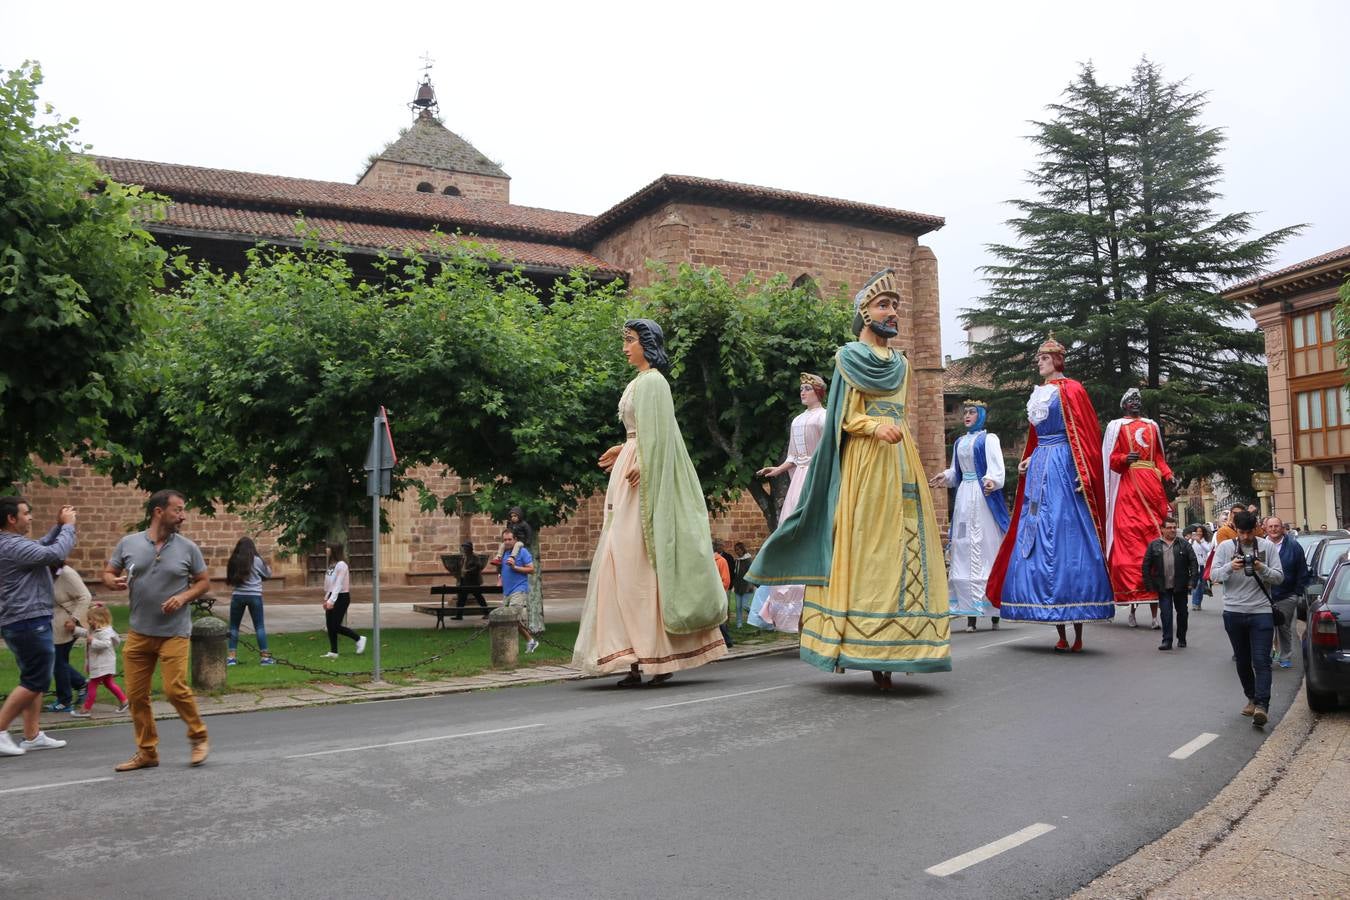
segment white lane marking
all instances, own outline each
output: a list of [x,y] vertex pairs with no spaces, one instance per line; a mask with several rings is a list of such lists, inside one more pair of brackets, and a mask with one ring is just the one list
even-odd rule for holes
[[986,649],[992,647],[1008,644],[1029,639],[1036,636],[1034,635],[1025,635],[1025,636],[983,645],[974,649]]
[[1169,758],[1180,760],[1186,759],[1218,738],[1220,736],[1213,733],[1202,733],[1197,737],[1169,754]]
[[926,873],[941,877],[948,876],[1014,848],[1049,832],[1055,830],[1055,826],[1044,823],[1037,823],[1005,837],[955,857],[926,869]]
[[28,792],[54,788],[96,783],[113,780],[112,776],[103,777],[23,787],[6,789],[0,790],[0,794],[6,794]]
[[544,727],[543,722],[533,724],[473,732],[446,735],[354,747],[329,750],[287,756],[283,759],[296,759],[385,748],[461,738],[497,734],[527,729]]
[[780,685],[773,687],[745,691],[715,696],[683,701],[643,708],[643,711],[649,711],[718,700],[722,700],[783,689],[794,685]]

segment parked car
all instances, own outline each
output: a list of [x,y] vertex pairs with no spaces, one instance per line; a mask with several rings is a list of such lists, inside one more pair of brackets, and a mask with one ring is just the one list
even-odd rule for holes
[[1297,613],[1299,619],[1305,619],[1307,610],[1311,601],[1320,595],[1335,564],[1350,551],[1350,532],[1316,532],[1317,539],[1311,551],[1303,543],[1303,535],[1299,536],[1300,545],[1304,547],[1305,554],[1311,576],[1303,595],[1298,598]]
[[1341,537],[1350,538],[1350,531],[1344,530],[1322,530],[1318,531],[1307,531],[1299,533],[1295,538],[1304,552],[1306,558],[1311,560],[1313,554],[1319,545],[1330,538]]
[[1332,711],[1340,702],[1350,698],[1350,562],[1342,558],[1331,573],[1324,590],[1308,606],[1308,622],[1302,643],[1305,678],[1305,694],[1310,708],[1319,712]]

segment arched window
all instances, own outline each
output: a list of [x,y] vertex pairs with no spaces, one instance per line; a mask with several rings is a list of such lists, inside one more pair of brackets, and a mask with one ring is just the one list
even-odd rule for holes
[[422,182],[417,185],[416,190],[419,192],[434,192],[434,186],[427,182]]
[[447,185],[442,192],[444,195],[453,196],[460,196],[461,192],[460,189],[453,185]]
[[792,281],[792,288],[805,290],[818,299],[822,296],[815,279],[808,274],[803,273]]

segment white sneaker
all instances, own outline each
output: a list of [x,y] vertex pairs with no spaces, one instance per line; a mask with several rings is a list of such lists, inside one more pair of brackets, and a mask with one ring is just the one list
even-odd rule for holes
[[67,741],[48,737],[45,733],[40,731],[38,735],[33,739],[29,740],[26,739],[20,742],[20,748],[26,751],[33,750],[61,748],[67,746]]
[[8,731],[0,731],[0,755],[7,756],[13,756],[24,755],[26,751],[23,747],[15,744]]
[[1160,630],[1161,628],[1160,619],[1154,618],[1151,625],[1151,629],[1156,630]]
[[359,655],[363,653],[367,643],[367,639],[365,636],[361,636],[357,639],[355,651]]
[[532,639],[526,643],[525,651],[527,654],[532,653],[539,647],[539,641]]
[[322,654],[320,658],[330,659],[334,659],[338,658],[339,654],[331,651],[324,654]]
[[1131,606],[1128,619],[1128,625],[1132,628],[1137,627],[1136,610]]

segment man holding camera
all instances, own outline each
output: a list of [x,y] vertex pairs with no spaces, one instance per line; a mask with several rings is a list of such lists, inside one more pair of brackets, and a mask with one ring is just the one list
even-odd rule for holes
[[1272,603],[1267,585],[1279,585],[1284,579],[1279,553],[1275,545],[1256,534],[1257,516],[1249,511],[1243,510],[1233,514],[1232,524],[1237,536],[1216,546],[1211,572],[1212,581],[1223,586],[1223,611],[1224,625],[1234,652],[1237,672],[1248,701],[1241,714],[1253,717],[1253,724],[1259,727],[1267,722],[1271,688],[1271,651],[1275,625]]

